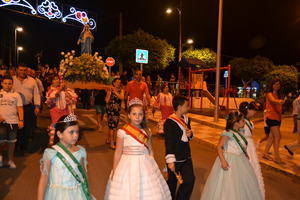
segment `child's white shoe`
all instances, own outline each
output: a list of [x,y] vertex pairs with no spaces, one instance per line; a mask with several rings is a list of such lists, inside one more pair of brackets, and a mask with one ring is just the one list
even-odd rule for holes
[[16,169],[16,166],[14,162],[10,160],[8,163],[10,169]]

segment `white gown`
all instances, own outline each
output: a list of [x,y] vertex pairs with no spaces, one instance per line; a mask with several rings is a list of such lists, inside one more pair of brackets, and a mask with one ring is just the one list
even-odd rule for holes
[[117,136],[123,138],[123,151],[122,156],[115,171],[114,176],[112,181],[110,177],[108,182],[104,199],[107,200],[171,200],[171,195],[168,186],[161,173],[153,157],[149,155],[148,149],[142,144],[137,141],[131,136],[125,133],[125,131],[119,128]]
[[[265,192],[264,183],[262,175],[261,169],[257,155],[256,151],[256,147],[252,137],[252,135],[251,131],[247,125],[246,123],[243,129],[244,129],[244,135],[247,140],[248,144],[247,148],[247,152],[249,156],[250,160],[250,163],[253,168],[257,178],[259,185],[261,191],[263,196],[263,199],[265,199]],[[254,127],[253,123],[251,121],[247,120],[245,120],[249,125],[253,132]]]
[[[259,184],[255,175],[255,173],[249,161],[246,157],[236,141],[233,136],[234,133],[231,131],[224,131],[221,136],[226,136],[230,138],[224,145],[224,152],[223,152],[225,159],[229,165],[229,169],[227,170],[222,169],[221,164],[219,157],[218,156],[214,164],[208,177],[201,196],[201,200],[263,200],[263,198],[259,188]],[[240,143],[244,145],[244,143],[240,136],[236,135],[239,139]]]

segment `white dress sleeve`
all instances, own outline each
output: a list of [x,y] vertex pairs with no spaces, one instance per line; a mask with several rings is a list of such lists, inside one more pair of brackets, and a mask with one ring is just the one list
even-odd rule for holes
[[45,175],[49,175],[50,171],[51,163],[51,161],[55,155],[56,155],[57,151],[51,148],[46,148],[48,149],[45,149],[42,159],[40,161],[40,167],[41,173]]
[[87,167],[88,163],[87,158],[87,153],[85,148],[79,145],[76,146],[80,148],[81,160],[82,158],[83,163],[80,163],[84,165],[83,167],[86,169],[87,172]]
[[117,137],[122,138],[123,138],[127,135],[125,131],[121,129],[120,128],[117,132]]

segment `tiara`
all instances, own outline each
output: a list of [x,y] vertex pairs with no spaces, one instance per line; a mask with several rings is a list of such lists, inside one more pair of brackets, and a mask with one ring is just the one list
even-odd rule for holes
[[131,99],[128,104],[129,107],[132,105],[136,104],[141,105],[143,105],[143,102],[139,99],[135,97],[136,98]]
[[77,121],[77,119],[76,115],[75,115],[71,113],[71,114],[68,115],[62,122],[68,123],[69,122]]

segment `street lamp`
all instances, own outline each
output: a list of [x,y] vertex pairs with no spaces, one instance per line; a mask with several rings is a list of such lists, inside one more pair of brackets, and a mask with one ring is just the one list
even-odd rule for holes
[[[180,63],[182,55],[182,1],[180,0],[179,6],[175,8],[178,12],[179,20],[179,34],[178,51],[178,64]],[[178,75],[178,80],[180,79],[181,75],[181,68],[179,64]],[[173,10],[171,9],[173,8],[167,8],[166,11],[167,14],[171,14]]]
[[24,50],[22,46],[18,46],[17,48],[17,52],[16,63],[18,66],[19,56],[19,52]]
[[21,32],[23,31],[23,28],[21,27],[16,27],[16,31]]
[[23,28],[18,26],[16,27],[14,33],[15,31],[14,44],[14,48],[15,62],[15,67],[17,67],[17,55],[18,51],[17,46],[17,32],[22,32],[23,30]]
[[172,13],[172,9],[171,8],[167,8],[166,12],[167,14],[171,14]]
[[193,44],[194,43],[193,39],[187,39],[187,44]]

